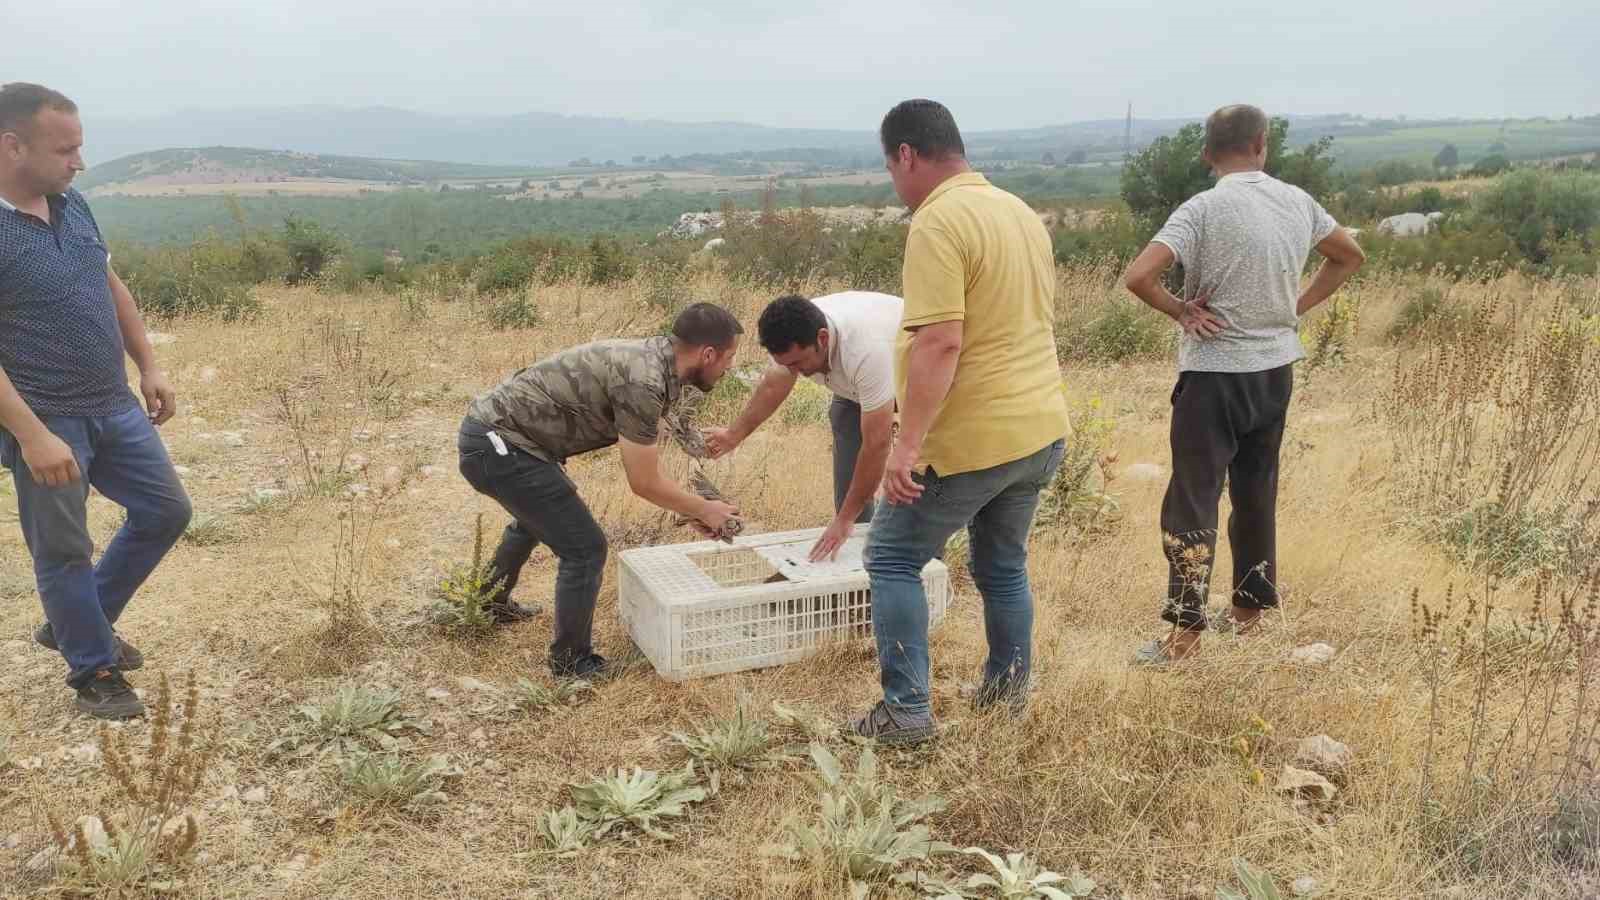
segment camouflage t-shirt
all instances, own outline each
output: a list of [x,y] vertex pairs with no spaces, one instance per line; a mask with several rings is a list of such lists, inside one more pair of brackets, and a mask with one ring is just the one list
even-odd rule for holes
[[472,402],[467,414],[502,435],[507,442],[548,462],[562,463],[566,458],[615,444],[620,436],[638,444],[655,444],[661,418],[681,395],[682,384],[677,375],[673,348],[669,337],[654,337],[645,339],[600,341],[564,350],[521,370]]

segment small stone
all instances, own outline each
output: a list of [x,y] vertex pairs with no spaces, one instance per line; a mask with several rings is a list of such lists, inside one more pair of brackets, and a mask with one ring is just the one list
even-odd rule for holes
[[445,689],[439,688],[431,688],[426,691],[426,695],[429,700],[442,701],[451,697],[451,693]]
[[1317,643],[1297,648],[1290,653],[1290,660],[1297,663],[1307,665],[1321,665],[1330,662],[1337,654],[1336,648],[1324,643]]
[[440,471],[439,467],[432,465],[423,465],[418,471],[421,478],[428,479],[435,477]]
[[22,844],[23,836],[19,833],[12,833],[6,837],[3,843],[4,849],[11,850],[17,849]]
[[191,474],[191,470],[188,467],[180,465],[174,465],[174,471],[181,477],[187,477]]
[[500,773],[504,771],[504,766],[494,758],[490,757],[485,759],[481,765],[484,770],[491,773]]
[[97,762],[100,756],[100,750],[93,744],[84,744],[72,748],[69,752],[71,759],[80,764],[88,765]]
[[1342,769],[1349,765],[1354,755],[1348,746],[1325,735],[1303,738],[1298,744],[1295,757],[1296,761],[1316,771],[1330,771]]
[[1308,897],[1313,896],[1319,892],[1320,886],[1317,880],[1309,876],[1302,876],[1292,881],[1291,890],[1295,896],[1302,897]]
[[39,873],[47,870],[54,864],[59,854],[59,848],[53,844],[42,849],[32,856],[25,864],[25,869],[30,872]]
[[260,786],[257,786],[242,793],[242,798],[245,803],[256,804],[262,804],[267,802],[268,796],[266,789]]
[[463,676],[458,679],[458,683],[463,690],[485,692],[494,690],[493,686],[484,682],[468,676]]
[[1317,800],[1331,800],[1337,793],[1337,788],[1320,774],[1285,764],[1276,786],[1276,790]]

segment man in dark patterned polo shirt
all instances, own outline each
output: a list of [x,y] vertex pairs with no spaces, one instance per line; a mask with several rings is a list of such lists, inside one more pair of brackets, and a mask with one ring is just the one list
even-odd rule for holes
[[[176,414],[174,391],[158,365],[132,295],[111,268],[109,254],[85,199],[69,186],[82,165],[83,132],[74,103],[62,95],[37,85],[14,83],[0,87],[0,463],[12,471],[22,532],[31,555],[46,621],[35,633],[36,641],[64,655],[79,709],[98,718],[128,718],[144,711],[123,673],[142,665],[142,656],[112,630],[128,601],[184,532],[192,507],[155,429]],[[90,487],[127,509],[127,518],[96,564],[85,510]],[[128,387],[124,352],[140,370],[144,408]]]
[[500,623],[528,618],[533,614],[509,599],[521,570],[538,542],[547,545],[559,560],[556,583],[554,634],[548,657],[551,670],[560,677],[595,677],[605,674],[605,661],[592,648],[592,622],[607,555],[607,538],[562,467],[567,458],[615,444],[621,445],[621,462],[631,491],[642,499],[692,520],[704,534],[718,533],[738,511],[727,503],[698,497],[678,487],[658,471],[657,442],[661,419],[678,401],[685,383],[709,392],[732,364],[742,326],[729,311],[701,302],[685,309],[676,319],[670,337],[600,341],[561,351],[516,373],[471,403],[458,438],[461,473],[477,491],[497,500],[513,517],[493,558],[491,578],[500,584],[489,610]]

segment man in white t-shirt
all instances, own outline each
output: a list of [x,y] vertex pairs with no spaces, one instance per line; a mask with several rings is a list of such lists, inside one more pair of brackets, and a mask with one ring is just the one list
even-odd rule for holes
[[895,412],[894,354],[904,303],[896,296],[864,291],[846,291],[809,300],[798,296],[782,296],[767,306],[758,322],[759,340],[774,362],[734,424],[707,432],[707,445],[714,459],[731,451],[774,413],[792,391],[799,376],[806,376],[835,394],[829,412],[833,436],[833,473],[836,516],[810,552],[813,560],[836,557],[839,547],[851,536],[854,524],[871,520],[874,494],[882,479],[889,451]]
[[[1218,178],[1216,186],[1189,199],[1176,210],[1125,274],[1124,284],[1132,293],[1182,326],[1171,430],[1173,472],[1161,512],[1164,549],[1169,561],[1169,587],[1162,617],[1174,626],[1169,638],[1146,645],[1135,658],[1142,663],[1161,664],[1181,659],[1198,649],[1200,635],[1207,626],[1205,606],[1217,539],[1218,505],[1225,481],[1233,504],[1227,531],[1233,559],[1231,616],[1236,631],[1254,629],[1263,611],[1278,606],[1275,521],[1280,450],[1293,383],[1292,364],[1305,356],[1298,334],[1299,318],[1333,294],[1360,266],[1365,257],[1357,244],[1306,191],[1265,174],[1269,120],[1257,106],[1235,105],[1219,109],[1206,120],[1204,159]],[[1176,262],[1184,268],[1183,297],[1176,297],[1162,284],[1162,274]],[[1314,279],[1302,290],[1301,275],[1313,248],[1325,259]]]

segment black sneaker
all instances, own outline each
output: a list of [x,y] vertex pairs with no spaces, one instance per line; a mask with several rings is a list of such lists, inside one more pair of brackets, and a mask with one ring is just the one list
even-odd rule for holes
[[142,716],[145,710],[144,705],[127,681],[120,670],[114,667],[101,670],[77,690],[76,705],[79,710],[95,718],[110,719],[126,719]]
[[513,624],[533,619],[538,615],[540,610],[537,605],[525,606],[508,599],[501,601],[491,602],[485,606],[485,610],[496,624]]
[[[138,649],[113,632],[116,649],[115,654],[116,667],[124,671],[132,671],[142,668],[144,664],[144,657]],[[52,629],[49,623],[45,622],[34,631],[34,638],[37,643],[53,651],[60,651],[54,638]]]
[[921,743],[935,736],[936,726],[930,712],[915,714],[897,710],[883,701],[879,701],[866,716],[852,723],[850,729],[858,736],[875,740],[886,745],[913,745]]
[[597,653],[591,653],[572,662],[550,662],[550,667],[554,676],[561,679],[579,679],[591,682],[596,682],[606,680],[619,674],[619,669]]

